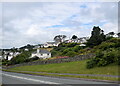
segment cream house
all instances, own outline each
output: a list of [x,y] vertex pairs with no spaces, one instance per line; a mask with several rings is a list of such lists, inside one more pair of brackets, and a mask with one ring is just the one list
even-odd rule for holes
[[47,50],[43,49],[37,49],[37,51],[33,52],[30,58],[32,58],[36,56],[40,58],[46,59],[44,58],[50,58],[51,57],[51,53]]
[[58,46],[59,44],[60,43],[52,42],[46,42],[44,45],[45,48],[49,47]]

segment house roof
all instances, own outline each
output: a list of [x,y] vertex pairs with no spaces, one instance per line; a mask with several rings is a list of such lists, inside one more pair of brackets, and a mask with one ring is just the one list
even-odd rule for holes
[[55,42],[47,42],[47,44],[55,44]]
[[[45,53],[49,54],[50,52],[47,50],[43,49],[39,49],[39,53],[41,54],[45,54]],[[37,51],[36,51],[32,53],[37,53]]]

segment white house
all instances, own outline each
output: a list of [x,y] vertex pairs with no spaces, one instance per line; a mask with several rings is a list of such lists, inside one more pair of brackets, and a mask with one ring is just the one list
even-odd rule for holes
[[4,51],[4,53],[3,58],[6,59],[10,60],[14,57],[20,54],[19,52],[14,52],[14,53],[10,51]]
[[65,43],[83,43],[88,42],[86,41],[90,38],[88,37],[82,37],[82,38],[70,39],[65,41]]
[[37,49],[37,51],[33,52],[31,56],[31,58],[35,57],[36,56],[40,58],[46,59],[44,58],[50,58],[51,57],[51,53],[47,50],[43,49]]
[[0,50],[0,60],[2,60],[3,59],[2,54],[2,50]]
[[41,47],[38,45],[34,45],[36,46],[32,49],[37,49]]
[[114,35],[108,34],[106,34],[106,37],[116,37],[117,38],[118,37],[117,33],[114,33]]
[[78,46],[87,46],[85,44],[81,44]]
[[30,50],[26,48],[23,50],[28,51]]
[[58,46],[60,44],[56,42],[46,42],[44,45],[45,48],[49,47]]

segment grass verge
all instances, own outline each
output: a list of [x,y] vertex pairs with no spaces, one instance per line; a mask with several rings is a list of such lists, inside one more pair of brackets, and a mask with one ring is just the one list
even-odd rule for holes
[[4,70],[2,71],[13,72],[19,73],[30,74],[37,75],[46,76],[59,77],[69,77],[74,78],[87,79],[96,79],[96,81],[99,80],[109,80],[109,82],[113,82],[111,81],[115,82],[113,81],[118,81],[120,80],[116,77],[109,77],[95,76],[81,76],[83,75],[80,76],[68,75],[54,74],[40,73],[36,73],[26,72],[18,71],[8,70]]
[[24,71],[40,72],[57,73],[66,73],[81,74],[98,74],[113,75],[119,75],[118,72],[118,66],[116,64],[112,64],[104,67],[96,67],[91,69],[87,69],[86,66],[86,61],[88,60],[83,60],[85,61],[78,61],[74,62],[62,63],[56,64],[58,63],[53,64],[39,65],[24,66],[17,67],[9,69],[9,70]]
[[[54,64],[38,65],[24,66],[12,68],[4,71],[18,72],[20,73],[35,74],[40,75],[55,76],[69,77],[78,78],[82,78],[91,79],[106,80],[118,81],[118,78],[114,77],[110,77],[94,76],[84,76],[80,75],[80,76],[71,75],[67,75],[51,74],[46,74],[49,73],[64,73],[79,74],[98,74],[102,75],[100,74],[105,75],[119,75],[118,70],[118,66],[116,64],[112,64],[104,67],[96,67],[92,69],[87,69],[86,66],[86,61],[87,61],[89,60],[85,60],[81,61],[72,62],[64,63]],[[45,72],[43,73],[30,73],[32,72]],[[21,72],[23,71],[31,71],[29,72]]]

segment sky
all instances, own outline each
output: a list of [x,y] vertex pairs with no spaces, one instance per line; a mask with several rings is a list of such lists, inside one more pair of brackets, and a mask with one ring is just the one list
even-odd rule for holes
[[[0,8],[2,8],[2,13],[0,13],[0,15],[2,19],[2,23],[0,26],[0,28],[3,30],[0,30],[1,34],[0,33],[0,38],[2,41],[2,48],[6,48],[19,47],[29,44],[39,44],[44,43],[49,41],[53,41],[53,38],[57,35],[66,35],[68,39],[72,37],[72,35],[75,35],[79,37],[86,37],[91,36],[91,32],[93,28],[93,26],[98,26],[103,30],[105,34],[112,31],[117,33],[118,31],[118,22],[117,18],[118,14],[118,3],[116,2],[3,2],[5,3],[0,4]],[[1,20],[0,22],[1,24]]]

